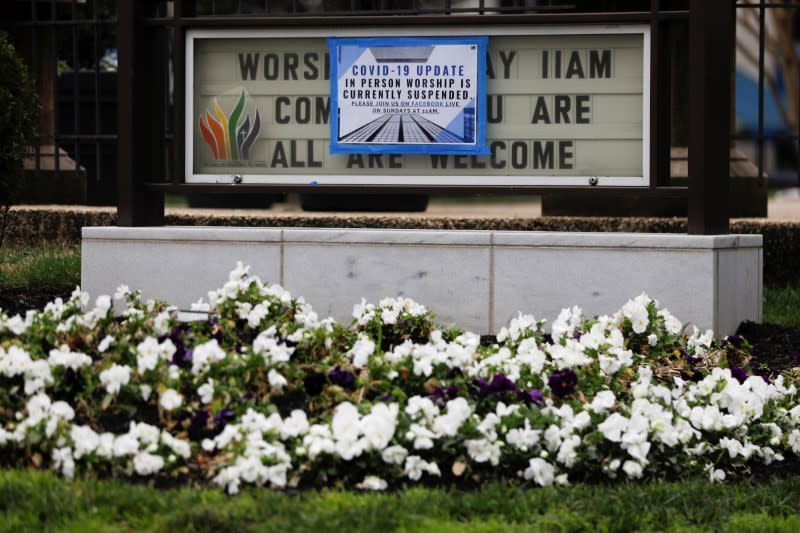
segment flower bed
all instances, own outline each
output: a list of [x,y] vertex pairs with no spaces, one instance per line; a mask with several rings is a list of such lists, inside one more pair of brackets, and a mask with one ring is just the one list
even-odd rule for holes
[[294,487],[340,485],[379,490],[409,482],[454,481],[466,484],[501,478],[542,486],[586,480],[704,475],[716,482],[800,454],[800,407],[795,370],[768,377],[748,375],[748,342],[737,336],[714,341],[712,332],[686,331],[678,319],[643,294],[612,315],[587,319],[576,306],[562,311],[546,334],[543,321],[521,313],[487,345],[476,334],[438,326],[427,308],[404,297],[356,305],[350,327],[319,318],[310,305],[278,286],[265,284],[239,264],[223,287],[209,293],[207,321],[180,322],[174,309],[161,302],[146,301],[123,285],[114,296],[122,312],[115,316],[110,296],[100,296],[91,309],[89,296],[78,289],[66,303],[58,300],[23,317],[0,314],[0,443],[4,465],[49,467],[70,478],[81,472],[154,479],[159,482],[208,481],[236,494],[242,484]]

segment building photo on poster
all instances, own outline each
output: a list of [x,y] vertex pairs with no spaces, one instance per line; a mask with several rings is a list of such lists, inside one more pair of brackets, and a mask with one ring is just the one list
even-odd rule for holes
[[331,76],[331,153],[413,153],[489,155],[485,139],[485,57],[488,38],[484,36],[467,37],[381,38],[328,38],[330,56],[334,58]]

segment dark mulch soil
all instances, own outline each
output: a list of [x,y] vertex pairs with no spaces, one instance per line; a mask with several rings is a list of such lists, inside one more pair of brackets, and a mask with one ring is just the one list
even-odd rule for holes
[[800,328],[787,327],[773,324],[760,324],[747,321],[740,324],[737,333],[746,339],[752,346],[752,359],[750,365],[754,373],[763,375],[784,370],[795,366],[800,355]]
[[[800,328],[794,328],[770,324],[762,324],[746,321],[739,325],[737,334],[743,336],[752,345],[752,354],[751,367],[754,373],[761,375],[782,371],[793,366],[800,355]],[[17,313],[24,314],[29,309],[41,309],[49,302],[53,301],[57,296],[66,300],[72,291],[52,291],[32,292],[28,290],[11,291],[5,290],[0,293],[0,306],[10,317]],[[495,342],[495,337],[487,335],[481,338],[482,343],[488,343]]]
[[25,315],[25,312],[30,309],[43,309],[46,304],[60,297],[66,301],[69,297],[72,291],[58,292],[50,291],[38,292],[34,292],[27,290],[9,290],[3,289],[0,293],[0,308],[10,316],[17,314]]

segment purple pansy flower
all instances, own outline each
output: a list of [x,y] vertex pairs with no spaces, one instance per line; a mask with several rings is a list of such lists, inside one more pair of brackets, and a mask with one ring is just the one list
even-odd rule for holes
[[483,398],[489,395],[490,390],[490,386],[488,381],[482,378],[481,378],[474,381],[472,385],[472,393],[477,396]]
[[742,368],[738,367],[734,367],[730,369],[732,375],[740,384],[744,382],[747,378],[747,372]]
[[332,383],[347,389],[352,388],[355,382],[355,375],[350,371],[342,369],[338,366],[328,372],[328,377]]
[[724,348],[730,345],[736,348],[741,348],[745,339],[741,336],[737,335],[730,335],[732,336],[727,336],[723,339],[721,343],[721,347]]
[[445,406],[447,402],[458,397],[458,390],[456,386],[452,385],[446,387],[434,387],[432,392],[429,398],[440,408]]
[[578,379],[576,373],[570,368],[565,368],[554,372],[549,376],[548,384],[554,395],[561,397],[565,397],[571,394],[575,389]]
[[539,405],[544,405],[544,398],[542,392],[538,389],[534,389],[529,391],[523,391],[521,390],[517,391],[516,396],[518,400],[528,404],[533,403]]
[[503,374],[497,374],[493,376],[491,383],[490,382],[489,387],[491,392],[500,393],[507,391],[516,391],[517,389],[516,384],[506,376]]
[[214,423],[218,430],[220,430],[226,426],[228,422],[232,421],[235,415],[233,410],[229,408],[224,408],[216,413],[214,417]]

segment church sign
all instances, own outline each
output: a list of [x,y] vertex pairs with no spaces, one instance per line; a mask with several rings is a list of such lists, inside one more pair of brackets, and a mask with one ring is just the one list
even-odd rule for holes
[[608,27],[513,26],[381,28],[379,37],[369,28],[230,30],[190,30],[187,36],[186,183],[250,183],[254,184],[384,186],[458,186],[495,187],[552,185],[649,186],[649,26],[617,25]]

